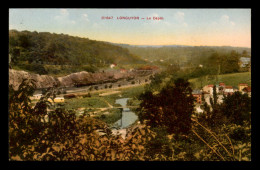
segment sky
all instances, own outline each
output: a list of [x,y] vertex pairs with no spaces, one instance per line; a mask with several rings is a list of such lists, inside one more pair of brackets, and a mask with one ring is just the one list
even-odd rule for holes
[[[89,9],[87,8],[78,9],[69,8],[65,9],[57,8],[11,8],[9,11],[9,29],[15,29],[19,31],[27,30],[30,31],[60,33],[87,38],[94,40],[105,41],[117,43],[136,45],[180,45],[203,46],[224,46],[247,47],[251,48],[251,9],[186,9],[171,8],[167,9],[163,8],[146,8],[142,9],[126,8],[93,8]],[[128,19],[120,19],[120,17],[128,17]],[[139,17],[139,19],[133,19],[133,17]],[[103,18],[108,17],[113,19]],[[148,20],[149,16],[152,19]],[[160,18],[160,20],[155,19]]]

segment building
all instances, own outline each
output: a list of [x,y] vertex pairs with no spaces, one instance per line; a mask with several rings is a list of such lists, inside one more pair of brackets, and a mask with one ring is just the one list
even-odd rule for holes
[[242,67],[242,68],[246,67],[250,64],[250,60],[252,59],[245,57],[241,57],[239,63],[240,67]]
[[199,90],[193,90],[192,94],[193,96],[194,98],[195,96],[196,103],[201,104],[202,102],[202,92]]
[[111,63],[110,68],[114,68],[116,65],[117,64],[112,64]]
[[[203,92],[210,93],[208,94],[213,95],[213,89],[214,85],[212,84],[208,85],[207,85],[203,87]],[[216,92],[219,93],[219,87],[217,84],[216,88]]]
[[120,73],[126,73],[128,71],[125,69],[120,69]]
[[238,86],[238,89],[241,93],[244,88],[248,87],[248,84],[244,83],[240,83]]
[[232,86],[225,86],[224,93],[226,95],[230,94],[231,96],[234,92],[234,90]]
[[42,96],[42,94],[35,94],[37,95],[33,95],[32,99],[37,100],[39,100]]
[[225,87],[225,83],[221,82],[219,84],[220,87]]
[[251,96],[251,87],[249,86],[250,87],[246,87],[242,90],[242,94],[243,94],[247,93],[250,98]]
[[[54,100],[55,103],[60,103],[65,102],[65,101],[64,97],[58,97],[54,98]],[[53,101],[51,98],[48,98],[49,103],[50,102],[54,102]]]

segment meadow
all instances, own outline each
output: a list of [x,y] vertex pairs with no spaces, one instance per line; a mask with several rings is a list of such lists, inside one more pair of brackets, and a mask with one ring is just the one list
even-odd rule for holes
[[[227,85],[229,85],[237,88],[238,84],[241,83],[248,83],[249,87],[251,84],[251,72],[241,72],[243,73],[239,73],[223,74],[218,76],[218,82],[223,82]],[[213,84],[216,83],[216,78],[212,78],[208,77],[206,81],[206,77],[200,77],[202,78],[197,78],[191,79],[188,81],[192,83],[193,90],[194,89],[199,89],[201,86],[202,84],[202,87],[209,84]]]

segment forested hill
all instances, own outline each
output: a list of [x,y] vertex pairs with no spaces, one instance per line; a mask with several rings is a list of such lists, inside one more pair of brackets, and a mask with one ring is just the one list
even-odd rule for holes
[[198,64],[203,62],[214,53],[225,54],[229,53],[233,51],[239,54],[242,54],[249,57],[251,54],[251,48],[238,47],[226,46],[189,46],[177,45],[155,46],[143,46],[123,44],[117,44],[113,44],[119,46],[126,48],[133,54],[141,57],[149,61],[164,60],[164,61],[169,63],[174,62],[182,63],[183,62],[189,62]]
[[41,64],[69,65],[92,65],[96,67],[113,63],[144,63],[144,61],[138,57],[130,53],[128,49],[99,41],[91,40],[87,38],[83,38],[66,35],[62,34],[58,34],[46,32],[36,32],[9,30],[9,46],[12,62],[16,63],[21,62],[31,63],[35,62]]

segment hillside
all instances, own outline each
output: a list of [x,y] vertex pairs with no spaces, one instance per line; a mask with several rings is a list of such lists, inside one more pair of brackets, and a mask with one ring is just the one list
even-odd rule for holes
[[[144,61],[135,55],[131,54],[128,49],[117,46],[100,41],[91,40],[87,38],[83,38],[71,36],[63,34],[58,34],[46,32],[36,32],[9,30],[9,51],[11,58],[11,65],[26,69],[31,71],[28,64],[53,65],[59,65],[88,66],[95,69],[101,67],[107,66],[112,63],[124,64],[128,64],[145,63]],[[34,68],[39,68],[39,65]]]
[[119,44],[113,43],[113,45],[115,45],[126,48],[130,51],[129,52],[135,55],[139,56],[148,61],[154,61],[152,62],[163,60],[168,63],[178,63],[180,64],[189,62],[195,64],[200,64],[206,61],[208,57],[209,57],[216,52],[222,54],[226,54],[232,52],[230,51],[234,51],[240,54],[241,54],[245,51],[250,57],[251,55],[251,48],[238,47],[224,46],[191,46],[177,45],[153,46],[137,45]]
[[[219,78],[219,82],[223,82],[227,85],[234,86],[232,87],[237,87],[239,83],[247,83],[250,87],[251,83],[251,72],[245,72],[243,73],[237,73],[225,74],[219,75],[218,80]],[[209,77],[207,82],[206,79],[195,78],[193,79],[188,80],[193,84],[193,88],[195,89],[199,89],[202,83],[202,87],[203,86],[210,84],[215,84],[215,79],[209,79]],[[202,82],[201,81],[202,79]]]

